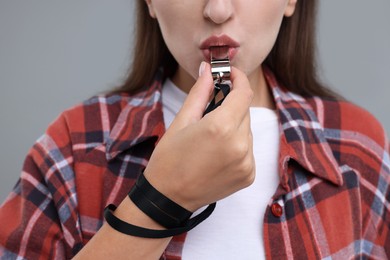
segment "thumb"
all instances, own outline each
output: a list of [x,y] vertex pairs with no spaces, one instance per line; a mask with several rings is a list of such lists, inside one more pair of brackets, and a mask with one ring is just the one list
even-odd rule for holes
[[210,64],[202,61],[199,68],[199,77],[194,85],[191,89],[181,109],[178,113],[173,123],[177,126],[185,127],[189,124],[199,121],[202,117],[205,109],[209,101],[212,92],[214,87],[211,72]]

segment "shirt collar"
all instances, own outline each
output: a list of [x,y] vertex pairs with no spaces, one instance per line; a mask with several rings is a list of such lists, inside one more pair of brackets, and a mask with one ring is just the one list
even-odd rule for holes
[[132,96],[128,97],[126,106],[123,108],[106,141],[106,157],[109,161],[115,158],[118,154],[135,146],[143,142],[152,140],[155,143],[160,139],[165,131],[162,109],[161,92],[163,77],[163,73],[160,69],[156,74],[151,84],[150,84],[142,91]]
[[279,164],[282,185],[287,187],[288,175],[288,163],[294,161],[316,176],[329,181],[337,185],[342,185],[343,181],[341,171],[324,134],[324,129],[311,105],[301,96],[293,93],[281,87],[270,70],[265,67],[264,72],[268,84],[272,91],[277,109],[280,123],[280,132],[281,136]]

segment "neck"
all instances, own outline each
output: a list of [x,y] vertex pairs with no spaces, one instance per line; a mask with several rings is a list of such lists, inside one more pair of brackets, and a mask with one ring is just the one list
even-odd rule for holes
[[[252,89],[254,93],[254,97],[250,107],[263,107],[271,109],[275,109],[275,105],[273,97],[270,89],[267,85],[263,71],[261,67],[260,67],[248,75],[248,79],[250,83]],[[173,83],[185,92],[188,93],[193,85],[195,84],[195,79],[189,74],[181,67],[179,66],[178,70],[177,70],[172,79]]]
[[261,67],[249,74],[248,78],[251,85],[251,87],[254,93],[254,97],[252,103],[251,102],[251,107],[263,107],[271,109],[275,109],[275,105],[271,90],[268,85],[266,81],[264,73]]

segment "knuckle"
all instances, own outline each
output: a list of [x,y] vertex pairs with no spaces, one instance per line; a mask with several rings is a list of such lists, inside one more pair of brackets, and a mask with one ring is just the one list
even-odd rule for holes
[[208,134],[214,138],[230,138],[233,131],[233,127],[231,123],[228,123],[231,121],[224,121],[227,123],[216,122],[218,121],[214,121],[210,123],[208,129]]
[[227,124],[223,126],[221,126],[220,136],[225,139],[229,140],[231,139],[234,132],[234,128],[232,124],[230,123]]
[[253,171],[254,173],[254,165],[253,160],[249,159],[245,159],[247,160],[244,160],[242,166],[241,166],[243,171],[246,175],[250,175]]
[[248,186],[249,186],[253,184],[255,180],[255,176],[256,177],[254,173],[252,172],[253,173],[249,174],[246,180],[247,187]]
[[245,158],[245,157],[248,153],[249,149],[249,144],[246,142],[235,142],[232,146],[232,150],[239,160],[240,159]]
[[255,178],[255,168],[254,163],[252,159],[245,159],[247,160],[243,160],[240,166],[240,167],[242,174],[242,182],[245,187],[249,186],[250,185],[254,182]]
[[251,151],[252,151],[252,147],[253,143],[251,137],[246,133],[237,133],[236,131],[236,136],[233,137],[235,138],[231,138],[231,142],[232,152],[234,152],[238,159],[240,160],[248,156]]
[[251,146],[252,148],[253,146],[253,135],[251,130],[249,128],[249,131],[247,139],[249,143]]
[[214,138],[219,135],[220,129],[220,125],[218,125],[215,121],[211,121],[208,126],[207,129],[207,133],[210,137]]
[[246,95],[249,101],[250,100],[251,101],[252,100],[254,96],[254,92],[253,92],[252,88],[248,88],[246,92]]
[[248,82],[248,86],[244,88],[242,88],[239,90],[239,94],[238,94],[243,101],[252,101],[254,97],[254,93],[252,89],[249,84]]

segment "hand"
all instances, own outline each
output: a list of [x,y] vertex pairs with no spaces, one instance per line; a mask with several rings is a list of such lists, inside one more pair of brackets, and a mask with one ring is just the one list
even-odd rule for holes
[[233,67],[231,73],[232,89],[220,107],[201,118],[213,89],[213,82],[210,70],[210,65],[206,63],[202,74],[192,88],[182,108],[169,128],[156,147],[144,172],[145,176],[156,189],[175,202],[191,211],[195,211],[201,207],[219,200],[239,190],[248,186],[253,182],[255,175],[255,165],[253,155],[253,145],[250,124],[249,107],[254,96],[247,78],[244,73]]

